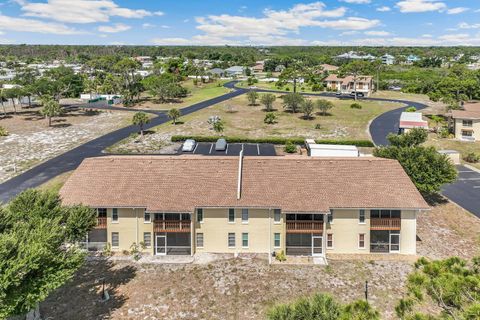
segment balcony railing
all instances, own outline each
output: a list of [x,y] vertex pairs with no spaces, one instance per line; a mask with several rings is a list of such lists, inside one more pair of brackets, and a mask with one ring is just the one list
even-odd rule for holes
[[95,228],[98,229],[106,229],[107,227],[107,218],[105,217],[97,217],[97,224]]
[[318,233],[322,233],[323,231],[323,222],[315,221],[286,221],[286,231],[289,233],[311,233],[313,232]]
[[191,221],[189,220],[155,220],[154,223],[154,232],[190,232],[191,225]]
[[401,230],[401,219],[399,218],[371,218],[370,223],[370,229],[373,230]]

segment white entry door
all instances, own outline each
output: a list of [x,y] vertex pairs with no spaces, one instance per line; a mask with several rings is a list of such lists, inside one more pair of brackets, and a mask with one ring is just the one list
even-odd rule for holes
[[157,255],[166,255],[167,252],[166,247],[167,244],[165,235],[158,235],[156,236],[155,253]]
[[400,252],[400,234],[390,234],[390,252],[392,253],[396,253]]
[[312,256],[321,256],[323,252],[323,237],[321,236],[312,236]]

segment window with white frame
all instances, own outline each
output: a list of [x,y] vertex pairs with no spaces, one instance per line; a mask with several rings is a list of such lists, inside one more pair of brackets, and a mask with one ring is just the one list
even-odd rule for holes
[[274,247],[276,248],[280,248],[281,244],[281,240],[280,236],[281,237],[280,233],[274,233]]
[[359,223],[361,224],[365,224],[365,211],[364,209],[360,209],[359,212]]
[[249,246],[249,234],[247,233],[242,233],[242,247],[244,248],[248,248]]
[[143,240],[145,247],[150,248],[151,246],[151,233],[149,232],[144,232],[143,236]]
[[362,233],[360,234],[359,235],[358,241],[359,239],[358,245],[359,249],[365,249],[365,234]]
[[228,247],[231,248],[235,248],[236,244],[235,237],[235,233],[228,233]]
[[228,222],[230,223],[234,223],[235,221],[235,209],[231,208],[228,211]]
[[279,209],[274,209],[274,223],[280,223],[281,219],[281,210]]
[[248,209],[242,209],[242,223],[248,223],[249,217],[249,213]]
[[472,127],[473,125],[473,121],[471,120],[464,120],[466,119],[462,120],[462,125],[465,127]]
[[203,223],[203,218],[204,218],[203,214],[203,210],[202,208],[198,208],[197,211],[197,221],[201,223]]
[[333,234],[332,233],[328,233],[327,236],[327,248],[332,249],[334,246]]
[[119,233],[117,232],[112,232],[111,235],[112,247],[119,247]]
[[151,216],[150,212],[145,211],[144,214],[144,223],[150,223],[151,221]]
[[204,237],[203,233],[197,233],[196,235],[196,239],[197,247],[199,248],[203,248],[204,246]]
[[118,222],[119,217],[118,214],[118,210],[117,208],[113,208],[112,211],[112,222]]

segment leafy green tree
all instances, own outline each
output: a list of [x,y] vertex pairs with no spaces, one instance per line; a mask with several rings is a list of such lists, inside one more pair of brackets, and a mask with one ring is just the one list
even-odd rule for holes
[[434,124],[434,130],[435,132],[439,132],[440,130],[439,126],[442,126],[445,122],[445,118],[441,116],[436,115],[432,115],[431,118],[431,119]]
[[320,99],[315,101],[316,106],[320,111],[323,116],[325,116],[326,115],[328,110],[332,109],[334,106],[334,105],[331,101],[323,99]]
[[[425,258],[419,259],[415,264],[415,271],[408,276],[407,283],[407,293],[405,297],[399,301],[395,309],[399,318],[404,319],[434,319],[457,320],[455,319],[467,320],[480,319],[480,257],[473,258],[470,262],[456,257],[452,257],[447,259],[432,261]],[[414,310],[416,306],[427,300],[433,300],[442,312],[439,317]]]
[[150,119],[146,113],[142,112],[138,112],[136,113],[135,113],[132,119],[132,124],[134,125],[138,125],[140,129],[141,137],[143,137],[144,133],[144,125],[150,122]]
[[12,103],[12,105],[14,109],[14,113],[16,116],[17,112],[15,101],[15,99],[18,99],[19,93],[19,89],[14,87],[14,88],[9,89],[5,89],[3,90],[4,94],[4,96],[7,100],[10,99]]
[[406,112],[416,112],[417,110],[414,106],[410,106],[406,108],[405,111]]
[[249,102],[250,105],[255,106],[256,104],[256,102],[259,97],[258,91],[252,90],[247,93],[247,98]]
[[276,99],[276,97],[274,94],[270,93],[264,93],[266,94],[262,94],[260,98],[261,103],[265,106],[265,110],[269,112],[271,112],[273,109],[273,104]]
[[7,115],[6,107],[5,106],[5,102],[9,101],[8,100],[7,97],[5,93],[5,90],[0,88],[0,103],[2,106],[4,117],[8,116]]
[[73,242],[85,238],[86,234],[96,223],[96,212],[89,208],[79,206],[75,207],[65,207],[61,205],[60,197],[50,192],[30,189],[25,191],[12,200],[6,207],[0,209],[0,275],[0,318],[5,318],[26,313],[46,298],[49,294],[69,280],[84,262],[85,254]]
[[172,120],[174,125],[176,125],[178,118],[180,118],[181,114],[181,111],[175,108],[173,108],[168,111],[167,116]]
[[183,97],[187,95],[187,90],[181,86],[176,75],[167,73],[157,76],[152,76],[145,78],[142,82],[147,91],[153,96],[155,96],[162,102],[167,102],[168,100]]
[[128,58],[124,58],[115,64],[114,69],[121,78],[122,82],[121,90],[123,101],[125,106],[131,106],[134,102],[135,97],[138,95],[140,79],[140,77],[136,75],[136,71],[140,68],[140,63],[134,59]]
[[426,139],[425,134],[425,130],[417,129],[402,135],[397,136],[393,135],[388,136],[391,145],[377,148],[374,151],[374,156],[384,158],[395,159],[399,161],[405,171],[416,186],[419,191],[426,195],[432,194],[438,192],[444,184],[454,182],[458,174],[455,167],[448,157],[449,156],[438,153],[434,147],[424,147],[419,145]]
[[300,110],[304,115],[304,119],[311,119],[314,110],[315,104],[312,100],[308,99],[305,99],[300,106]]
[[269,124],[275,124],[277,121],[277,117],[275,113],[273,112],[267,112],[264,119],[264,123]]
[[58,102],[47,96],[48,97],[43,97],[42,102],[43,107],[42,108],[40,112],[43,115],[47,118],[48,122],[48,125],[50,128],[51,124],[52,118],[60,115],[63,114],[63,109]]
[[301,94],[297,93],[290,93],[288,94],[287,94],[282,97],[284,104],[284,109],[293,113],[297,113],[299,110],[301,105],[304,101],[304,97]]

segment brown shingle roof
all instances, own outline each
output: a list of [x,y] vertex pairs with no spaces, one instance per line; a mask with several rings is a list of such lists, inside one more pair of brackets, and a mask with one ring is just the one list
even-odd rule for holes
[[480,103],[476,102],[478,103],[466,103],[463,107],[464,110],[452,110],[451,114],[453,118],[464,119],[480,119]]
[[172,157],[154,156],[110,156],[85,159],[64,185],[60,193],[65,204],[83,204],[93,207],[144,207],[151,211],[192,212],[195,207],[261,207],[280,208],[286,212],[326,212],[332,208],[381,208],[428,209],[427,205],[398,162],[394,160],[371,158],[338,158],[334,159],[297,157],[244,157],[243,162],[241,193],[241,198],[237,200],[238,157],[176,156]]

